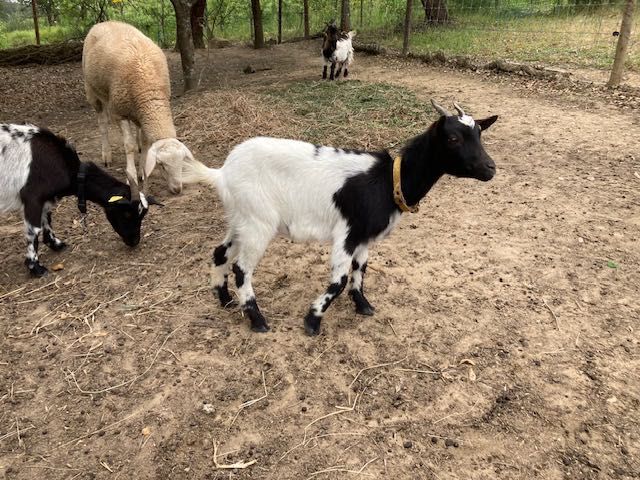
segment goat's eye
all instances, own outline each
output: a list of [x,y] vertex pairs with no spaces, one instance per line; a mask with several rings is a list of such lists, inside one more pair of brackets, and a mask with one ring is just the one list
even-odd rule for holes
[[453,144],[455,144],[459,142],[460,140],[460,138],[456,136],[449,136],[448,139],[448,143]]

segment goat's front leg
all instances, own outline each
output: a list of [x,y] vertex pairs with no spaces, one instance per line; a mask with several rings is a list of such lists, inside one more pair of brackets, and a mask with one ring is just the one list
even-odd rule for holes
[[349,269],[352,257],[345,249],[342,241],[338,243],[334,243],[332,255],[332,267],[331,282],[325,293],[319,296],[313,304],[304,319],[304,324],[305,330],[308,335],[318,335],[320,331],[320,326],[323,315],[334,299],[342,293],[347,284]]
[[129,177],[137,180],[137,172],[135,162],[135,153],[137,149],[137,143],[131,131],[129,120],[121,120],[120,125],[123,138],[126,160],[126,170]]
[[334,71],[335,73],[335,63],[332,63],[331,66],[329,79],[332,80],[336,79],[335,78]]
[[367,268],[368,250],[367,244],[357,247],[356,249],[352,263],[352,268],[351,285],[349,290],[349,294],[354,302],[356,309],[356,313],[369,316],[374,314],[375,309],[366,298],[363,293],[363,288],[364,276]]
[[47,274],[48,270],[39,263],[38,255],[39,237],[43,212],[43,205],[36,200],[30,199],[23,199],[24,207],[24,212],[25,234],[27,241],[27,251],[25,263],[32,276],[41,277]]
[[44,206],[42,213],[41,222],[43,230],[43,242],[51,249],[55,251],[61,251],[68,245],[56,237],[52,229],[51,211],[50,211],[52,204],[48,202]]
[[338,66],[338,67],[337,71],[335,75],[335,79],[337,79],[339,78],[342,71],[343,65],[341,62]]
[[326,63],[323,67],[323,70],[322,79],[326,79],[327,77],[327,65]]

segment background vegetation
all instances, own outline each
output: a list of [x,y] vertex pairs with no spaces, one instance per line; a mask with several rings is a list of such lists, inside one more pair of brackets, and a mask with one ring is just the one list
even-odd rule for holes
[[[442,51],[447,54],[463,54],[491,58],[502,57],[517,60],[609,68],[612,62],[621,18],[621,1],[613,0],[414,0],[411,51],[428,52]],[[176,35],[175,14],[170,0],[38,0],[42,43],[50,43],[72,38],[81,38],[91,25],[104,19],[119,19],[135,25],[164,47],[173,47]],[[392,48],[400,48],[402,44],[402,28],[407,0],[351,0],[351,23],[361,41],[376,42]],[[207,0],[205,37],[250,42],[252,34],[251,0]],[[30,0],[0,0],[0,48],[29,44],[34,42]],[[341,0],[309,0],[311,34],[319,32],[327,21],[340,18]],[[303,36],[303,0],[283,0],[283,40]],[[274,42],[277,37],[278,0],[261,0],[265,40]],[[450,21],[443,25],[436,25],[424,7],[445,7]],[[627,67],[640,70],[640,50],[633,36]]]

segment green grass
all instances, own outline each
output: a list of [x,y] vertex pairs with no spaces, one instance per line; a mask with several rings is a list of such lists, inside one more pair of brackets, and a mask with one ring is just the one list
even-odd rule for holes
[[[0,49],[16,47],[26,45],[30,45],[35,44],[35,34],[33,29],[27,30],[16,30],[9,32],[4,31],[0,28]],[[67,40],[74,37],[74,33],[72,29],[68,27],[56,26],[42,26],[40,29],[40,38],[42,44],[46,44],[60,42]]]
[[[432,107],[417,99],[413,92],[403,87],[382,83],[367,83],[351,80],[347,82],[298,82],[263,91],[268,101],[276,108],[281,107],[292,112],[294,116],[300,119],[298,123],[306,126],[300,137],[309,142],[356,148],[393,148],[398,143],[425,130],[435,117]],[[345,137],[345,132],[349,132],[349,136]]]

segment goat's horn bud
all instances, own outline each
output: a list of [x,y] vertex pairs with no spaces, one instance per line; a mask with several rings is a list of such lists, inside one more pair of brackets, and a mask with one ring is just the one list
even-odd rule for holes
[[458,116],[464,116],[466,115],[463,109],[455,102],[453,104],[458,113]]
[[451,116],[451,114],[434,100],[435,99],[431,99],[431,102],[435,110],[442,115],[447,116]]
[[135,178],[131,176],[129,172],[127,172],[127,176],[129,183],[131,195],[131,201],[140,201],[140,194],[137,182]]

